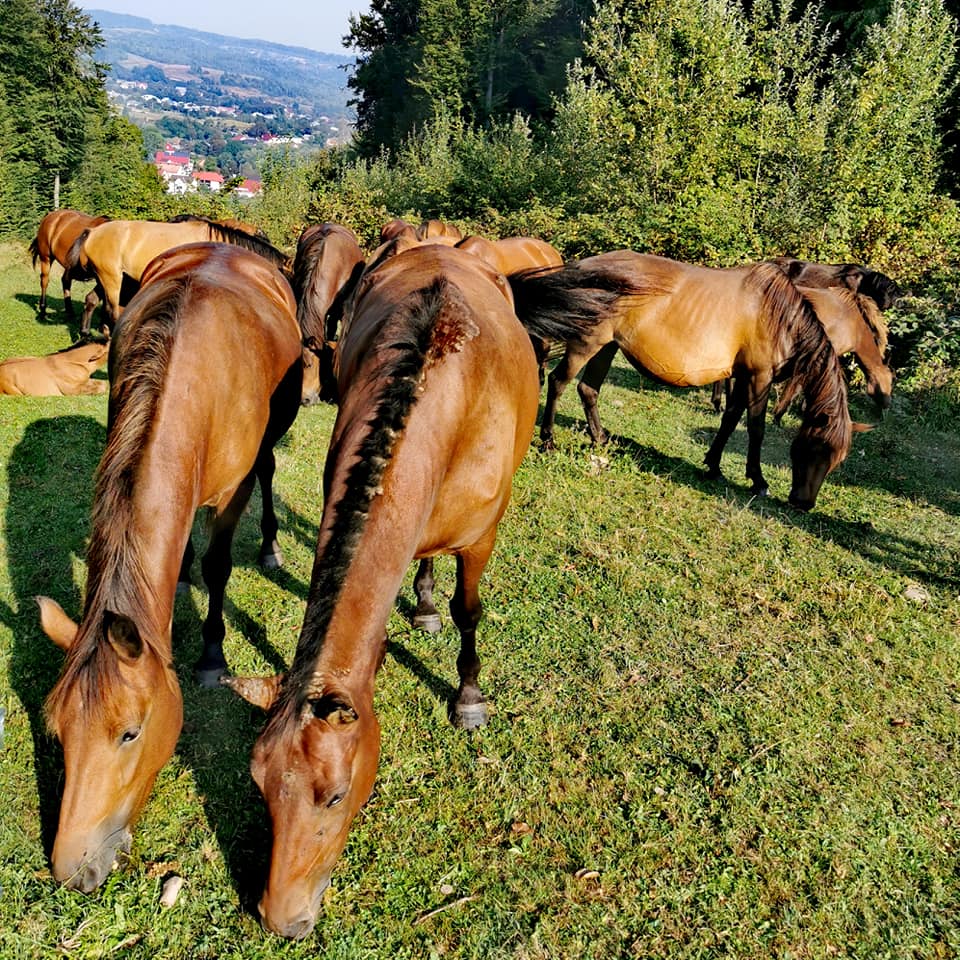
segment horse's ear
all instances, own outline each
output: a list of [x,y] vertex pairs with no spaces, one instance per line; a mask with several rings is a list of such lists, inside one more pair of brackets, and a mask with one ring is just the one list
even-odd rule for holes
[[39,607],[41,627],[49,638],[63,650],[68,650],[75,639],[78,629],[78,625],[66,615],[62,608],[56,601],[44,596],[37,596],[35,599]]
[[233,677],[223,676],[219,679],[221,684],[228,687],[246,701],[266,711],[270,709],[275,701],[278,694],[283,674],[265,677]]
[[104,633],[114,650],[121,659],[127,661],[135,661],[141,656],[143,649],[143,642],[138,629],[134,621],[125,615],[106,611],[103,618],[103,627]]

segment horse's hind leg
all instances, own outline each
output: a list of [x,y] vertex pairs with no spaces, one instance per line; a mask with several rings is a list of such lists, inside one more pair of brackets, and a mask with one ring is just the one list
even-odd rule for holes
[[283,555],[277,539],[279,526],[275,511],[272,489],[272,483],[275,470],[275,457],[272,447],[260,451],[256,465],[256,473],[260,484],[262,505],[261,526],[262,539],[258,559],[259,564],[264,570],[279,569],[283,564]]
[[482,607],[478,589],[479,581],[493,548],[496,534],[494,529],[485,539],[457,556],[457,581],[455,593],[450,603],[451,616],[461,635],[461,647],[457,662],[460,686],[452,708],[452,718],[454,725],[464,729],[473,729],[486,724],[488,716],[487,703],[480,690],[478,680],[481,664],[476,651],[476,628],[482,616]]
[[44,318],[46,314],[46,294],[49,281],[51,262],[42,258],[40,260],[40,297],[38,305],[38,313],[41,318]]
[[207,615],[202,627],[203,650],[194,670],[198,683],[206,688],[216,686],[228,669],[223,652],[225,629],[223,618],[223,603],[226,584],[232,571],[232,542],[236,526],[252,491],[255,481],[255,475],[252,471],[240,485],[225,510],[214,519],[209,545],[201,563],[202,575],[209,594]]
[[438,633],[441,628],[441,618],[433,600],[433,588],[435,584],[433,558],[425,558],[420,561],[414,580],[414,591],[418,602],[412,620],[413,626],[430,633]]
[[178,594],[187,592],[192,584],[190,569],[195,558],[195,550],[192,541],[192,537],[188,537],[182,560],[176,589]]
[[726,409],[722,417],[719,429],[705,457],[709,479],[718,479],[722,477],[720,466],[722,454],[726,444],[745,410],[747,402],[747,388],[745,378],[741,376],[734,379],[733,388],[728,397]]
[[619,347],[616,342],[612,341],[604,346],[585,366],[578,388],[578,392],[583,406],[589,434],[595,444],[605,444],[608,438],[601,424],[598,409],[598,398],[600,390]]
[[548,385],[547,394],[541,421],[540,438],[545,449],[554,449],[553,431],[557,404],[565,388],[590,357],[591,353],[574,348],[573,343],[568,343],[564,355],[547,378]]

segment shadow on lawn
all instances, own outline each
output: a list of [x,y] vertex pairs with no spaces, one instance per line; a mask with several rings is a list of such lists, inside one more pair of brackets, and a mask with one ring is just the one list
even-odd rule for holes
[[11,685],[27,712],[33,741],[42,837],[45,852],[49,857],[56,831],[62,785],[62,755],[57,740],[47,733],[43,712],[44,700],[58,678],[63,656],[41,630],[34,596],[45,593],[58,601],[71,616],[76,617],[82,608],[82,595],[73,575],[74,561],[85,557],[92,492],[92,477],[105,442],[105,427],[92,417],[73,415],[33,421],[13,450],[7,465],[9,500],[5,522],[8,547],[9,578],[17,603],[17,611],[3,610],[1,614],[14,635],[9,668]]
[[[93,493],[93,476],[106,440],[105,427],[92,417],[69,415],[33,421],[12,451],[7,466],[9,500],[5,522],[10,581],[16,600],[16,611],[0,603],[0,618],[14,635],[8,670],[12,687],[28,715],[32,738],[44,853],[49,859],[56,833],[63,780],[62,752],[56,739],[46,731],[43,704],[60,673],[63,658],[40,628],[35,596],[43,593],[58,601],[70,617],[80,619],[84,596],[73,571],[85,560]],[[226,689],[200,690],[193,677],[193,665],[200,655],[203,612],[197,609],[192,594],[177,598],[173,631],[174,657],[184,699],[185,728],[177,747],[177,755],[193,774],[205,811],[245,907],[253,909],[262,890],[269,847],[268,819],[248,770],[250,751],[264,719]],[[286,668],[282,657],[269,642],[267,626],[256,622],[229,601],[230,583],[224,615],[277,672]],[[233,554],[242,563],[255,563],[259,534],[259,503],[241,521]],[[277,571],[285,582],[305,594],[307,587],[288,574]],[[199,520],[194,529],[196,546],[205,550],[202,527]],[[153,852],[136,847],[135,851],[148,859]]]

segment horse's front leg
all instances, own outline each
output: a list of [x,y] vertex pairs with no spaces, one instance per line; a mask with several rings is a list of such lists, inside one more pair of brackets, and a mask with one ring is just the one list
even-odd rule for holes
[[454,725],[467,730],[474,729],[485,724],[488,718],[487,702],[480,690],[478,680],[481,664],[476,651],[476,628],[482,616],[482,607],[478,589],[479,581],[488,561],[494,545],[496,534],[495,528],[486,538],[457,556],[457,581],[455,593],[450,603],[451,616],[461,635],[461,647],[457,662],[460,684],[452,710],[452,718]]
[[441,618],[433,599],[433,589],[435,584],[433,558],[429,557],[421,560],[414,580],[414,591],[418,602],[412,620],[413,626],[430,633],[438,633],[442,628]]
[[744,376],[739,376],[734,378],[732,389],[728,396],[726,408],[721,419],[720,426],[708,451],[704,460],[710,479],[719,479],[723,476],[720,467],[722,454],[726,444],[737,425],[747,405],[747,388]]
[[752,377],[748,387],[747,417],[748,447],[746,469],[746,478],[752,482],[752,492],[758,496],[767,496],[768,486],[762,474],[760,455],[765,432],[765,416],[772,380],[768,377]]
[[232,571],[232,542],[236,526],[251,494],[255,481],[255,475],[252,470],[237,489],[225,510],[214,519],[210,537],[210,542],[201,562],[202,576],[208,590],[208,611],[202,627],[203,650],[194,670],[198,683],[205,687],[217,686],[221,677],[228,671],[223,649],[225,627],[223,619],[223,605],[226,584]]
[[277,539],[279,527],[274,505],[272,483],[275,471],[275,456],[271,446],[260,450],[255,468],[261,491],[262,512],[261,517],[261,546],[259,551],[258,562],[262,569],[268,570],[281,568],[283,564],[283,555]]
[[98,284],[86,295],[84,303],[84,309],[81,320],[80,335],[81,339],[89,337],[91,329],[92,316],[97,306],[101,301],[102,288]]
[[72,299],[72,276],[69,270],[65,269],[62,275],[61,280],[63,298],[65,315],[69,320],[73,320],[75,315]]

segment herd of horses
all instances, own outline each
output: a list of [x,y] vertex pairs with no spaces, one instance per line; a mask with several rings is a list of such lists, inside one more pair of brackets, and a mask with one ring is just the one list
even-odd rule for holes
[[[590,435],[603,440],[596,399],[617,348],[639,369],[668,384],[697,385],[732,379],[721,427],[707,455],[708,472],[718,476],[723,445],[746,409],[750,442],[747,471],[757,493],[767,489],[758,462],[770,385],[783,380],[786,396],[803,395],[802,423],[792,446],[793,486],[789,500],[802,510],[812,508],[824,478],[848,453],[852,430],[843,371],[834,345],[847,326],[865,330],[851,341],[879,406],[887,404],[892,380],[884,363],[881,312],[897,291],[890,280],[864,268],[785,261],[714,270],[623,250],[567,263],[542,240],[466,238],[439,221],[387,223],[378,248],[366,256],[351,231],[334,223],[304,229],[292,263],[252,229],[194,218],[175,223],[85,220],[71,241],[64,227],[36,240],[44,309],[50,257],[63,261],[66,305],[70,279],[94,279],[111,335],[107,443],[96,473],[83,610],[78,624],[51,598],[38,598],[42,628],[67,654],[62,672],[46,703],[47,723],[63,744],[65,783],[52,859],[56,880],[88,893],[102,884],[177,741],[183,720],[182,694],[173,665],[171,627],[177,586],[190,580],[193,514],[208,506],[213,519],[201,571],[210,596],[196,676],[204,686],[222,682],[268,714],[252,752],[251,768],[274,828],[269,872],[259,910],[267,929],[296,940],[309,934],[352,821],[373,790],[381,736],[373,704],[374,681],[385,653],[385,625],[410,562],[417,559],[415,624],[436,631],[432,562],[439,553],[456,556],[456,584],[449,611],[461,637],[453,723],[470,730],[488,719],[475,640],[481,613],[479,586],[520,463],[534,434],[543,368],[554,344],[564,351],[550,376],[540,435],[550,445],[557,398],[577,372]],[[300,405],[322,397],[338,406],[323,472],[324,502],[304,620],[290,669],[274,677],[229,677],[223,651],[223,601],[235,527],[257,480],[263,495],[261,565],[281,565],[273,500],[274,446],[293,423]]]

